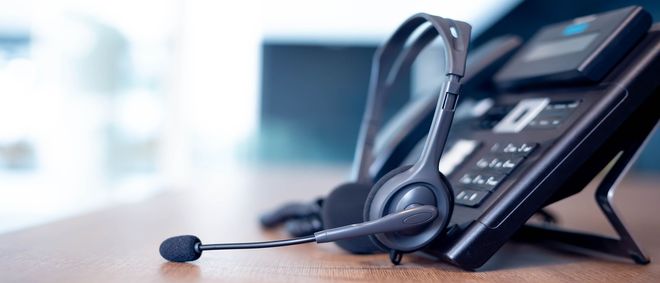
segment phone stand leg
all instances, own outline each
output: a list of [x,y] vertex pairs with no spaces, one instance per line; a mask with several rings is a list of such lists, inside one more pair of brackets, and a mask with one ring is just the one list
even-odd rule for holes
[[635,141],[630,141],[619,154],[615,162],[596,189],[595,197],[598,205],[619,237],[619,239],[574,231],[563,230],[553,225],[543,225],[525,224],[517,233],[515,238],[525,241],[550,241],[565,244],[620,257],[628,257],[638,264],[648,264],[650,261],[641,250],[616,212],[612,204],[612,199],[618,184],[628,171],[652,135],[654,131],[652,131],[646,138]]

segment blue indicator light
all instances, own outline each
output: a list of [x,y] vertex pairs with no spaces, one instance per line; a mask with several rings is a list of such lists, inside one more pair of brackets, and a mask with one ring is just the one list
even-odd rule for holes
[[563,32],[562,30],[562,35],[567,36],[578,34],[583,32],[589,27],[589,23],[584,22],[582,23],[578,23],[570,25],[564,28]]

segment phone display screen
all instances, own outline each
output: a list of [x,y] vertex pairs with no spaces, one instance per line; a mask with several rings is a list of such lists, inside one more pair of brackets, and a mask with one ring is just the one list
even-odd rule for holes
[[583,35],[540,43],[534,46],[527,52],[523,58],[526,62],[539,60],[583,51],[598,37],[598,33],[591,33]]

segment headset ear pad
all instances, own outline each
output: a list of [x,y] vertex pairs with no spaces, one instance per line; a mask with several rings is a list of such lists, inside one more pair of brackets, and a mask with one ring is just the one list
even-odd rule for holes
[[[339,186],[332,191],[325,199],[322,208],[322,218],[324,229],[329,229],[363,222],[363,211],[366,198],[371,188],[369,186],[357,183],[347,183]],[[381,250],[376,247],[368,236],[334,242],[341,248],[352,253],[359,254],[368,254]]]
[[386,183],[398,175],[403,174],[413,166],[407,165],[394,169],[381,178],[371,189],[365,201],[363,213],[363,221],[367,221],[385,216],[378,212],[378,216],[374,216],[374,211],[389,210],[391,214],[393,210],[398,211],[414,203],[421,205],[435,205],[438,210],[438,218],[427,226],[415,231],[379,234],[370,236],[373,244],[383,251],[397,250],[403,252],[411,252],[422,248],[444,232],[447,226],[453,210],[453,196],[451,192],[451,187],[447,179],[439,172],[435,181],[437,185],[433,186],[429,183],[417,185],[413,184],[392,191],[393,187],[387,187]]
[[[368,195],[366,196],[365,201],[362,207],[362,217],[363,217],[361,221],[365,221],[368,217],[369,212],[371,204],[376,193],[381,186],[388,180],[393,176],[405,171],[412,167],[412,165],[405,165],[396,168],[386,174],[381,178],[378,181],[369,191]],[[370,240],[372,240],[372,245],[376,247],[379,250],[384,251],[388,250],[384,247],[374,242],[370,236]]]

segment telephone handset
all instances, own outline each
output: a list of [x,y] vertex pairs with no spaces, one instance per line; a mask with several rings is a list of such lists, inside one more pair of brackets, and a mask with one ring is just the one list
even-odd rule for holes
[[[649,262],[613,211],[609,209],[608,190],[627,169],[625,162],[630,162],[660,118],[660,112],[652,107],[660,104],[660,83],[657,79],[660,69],[660,24],[652,25],[651,15],[638,5],[609,12],[582,17],[544,27],[510,58],[508,54],[520,45],[516,40],[502,41],[490,50],[489,63],[470,80],[468,75],[465,79],[466,85],[481,83],[476,78],[494,83],[499,89],[491,89],[490,95],[478,108],[486,109],[453,124],[449,141],[438,167],[447,177],[454,192],[454,210],[445,232],[421,251],[466,269],[479,268],[507,241],[515,235],[523,235],[530,238],[547,236],[580,246],[620,256],[632,257],[638,263]],[[616,163],[597,192],[598,202],[620,236],[620,240],[526,226],[526,221],[548,204],[579,192],[589,181],[616,156]],[[416,131],[417,127],[428,131],[427,113],[433,113],[434,99],[430,97],[406,106],[383,135],[374,153],[374,161],[368,171],[374,181],[393,168],[407,164],[419,156],[418,145],[424,143],[424,131]],[[467,73],[476,64],[467,65]]]

